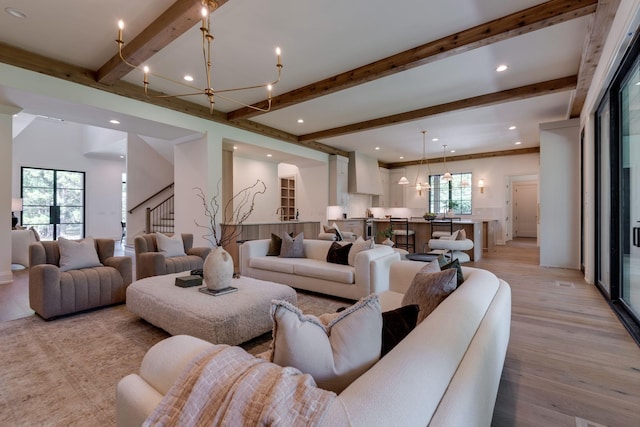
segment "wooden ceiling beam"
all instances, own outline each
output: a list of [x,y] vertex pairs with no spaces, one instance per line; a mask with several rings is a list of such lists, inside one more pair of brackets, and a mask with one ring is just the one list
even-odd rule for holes
[[[195,26],[201,19],[201,12],[202,4],[201,0],[178,0],[166,10],[136,37],[123,46],[123,56],[129,62],[137,66],[143,63],[187,31]],[[102,83],[109,84],[121,79],[133,69],[124,63],[117,53],[100,67],[97,73],[97,80]],[[227,2],[227,0],[217,0],[211,4],[218,7]],[[117,51],[117,46],[114,42],[114,51]],[[114,35],[117,29],[114,25]]]
[[[504,156],[510,156],[527,154],[538,153],[540,152],[540,147],[530,147],[528,148],[504,150],[454,156],[447,156],[447,162],[492,158]],[[389,169],[393,169],[417,165],[421,163],[419,161],[410,161],[381,164],[381,166]],[[443,157],[438,158],[429,158],[427,163],[432,164],[445,162]]]
[[[272,98],[272,111],[334,93],[345,89],[439,60],[553,25],[594,13],[599,0],[552,0],[541,4],[442,38],[357,68],[302,87]],[[227,113],[229,121],[253,117],[261,113],[249,107],[244,107]],[[268,108],[268,103],[266,99],[253,105],[259,108]]]
[[606,38],[609,32],[621,0],[599,0],[596,11],[590,22],[582,54],[578,75],[578,80],[575,93],[572,100],[569,114],[570,118],[579,117],[583,107],[606,41]]
[[501,103],[516,101],[549,94],[555,92],[575,89],[577,81],[576,75],[533,84],[497,92],[423,108],[411,111],[365,121],[298,136],[300,142],[322,139],[379,128],[416,120],[426,117],[457,111],[494,105]]

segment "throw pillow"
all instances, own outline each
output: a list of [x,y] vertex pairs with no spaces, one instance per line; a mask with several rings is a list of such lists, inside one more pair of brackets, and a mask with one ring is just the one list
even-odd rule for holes
[[355,265],[355,259],[357,254],[362,251],[372,249],[374,248],[375,244],[374,240],[370,239],[365,241],[362,237],[358,237],[358,239],[354,242],[352,247],[349,252],[348,257],[348,263],[351,267]]
[[463,273],[459,259],[458,260],[457,258],[452,261],[444,264],[445,265],[441,265],[441,270],[454,269],[456,270],[456,276],[457,286],[460,286],[464,281],[464,277]]
[[413,304],[382,313],[383,324],[382,339],[381,358],[390,351],[416,327],[419,310],[419,305]]
[[59,267],[60,271],[65,271],[102,266],[96,251],[95,242],[92,237],[88,237],[80,241],[69,240],[59,236],[58,240],[58,244],[60,255]]
[[304,247],[303,243],[304,235],[302,231],[294,238],[287,234],[283,234],[281,250],[279,256],[283,258],[305,258]]
[[460,229],[456,231],[458,232],[458,233],[455,240],[466,240],[466,232],[464,229]]
[[402,306],[416,304],[420,306],[420,312],[418,316],[418,324],[424,320],[448,295],[456,289],[456,272],[453,268],[439,272],[433,273],[424,273],[418,272],[414,278],[402,301]]
[[[271,233],[271,239],[268,250],[266,256],[279,256],[281,251],[282,242],[282,238],[275,234]],[[293,232],[289,233],[288,233],[290,237],[293,237]]]
[[326,260],[330,263],[342,264],[343,265],[348,265],[348,255],[353,244],[341,245],[341,244],[334,241],[328,251]]
[[177,233],[170,237],[162,233],[156,232],[156,238],[157,246],[159,251],[164,253],[165,257],[185,256],[184,244],[181,235]]
[[273,301],[271,307],[271,315],[273,319],[273,337],[271,361],[281,366],[292,366],[312,376],[319,387],[339,393],[377,362],[380,357],[382,334],[382,317],[378,295],[372,294],[339,313],[319,316],[305,315],[299,309],[286,301]]

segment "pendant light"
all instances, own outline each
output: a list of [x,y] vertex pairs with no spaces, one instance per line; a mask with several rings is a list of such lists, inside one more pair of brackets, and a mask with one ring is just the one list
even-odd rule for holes
[[447,182],[447,183],[452,181],[452,175],[451,173],[447,171],[446,162],[446,149],[447,145],[445,144],[443,147],[444,168],[444,173],[440,180],[443,182]]
[[[431,188],[428,182],[430,173],[428,163],[426,159],[425,150],[425,145],[426,131],[422,131],[423,138],[423,150],[422,155],[416,176],[416,182],[415,187],[418,192],[419,196],[422,196],[422,190],[427,190],[427,191]],[[426,182],[424,183],[418,181],[423,161],[426,161],[427,167],[427,175]]]

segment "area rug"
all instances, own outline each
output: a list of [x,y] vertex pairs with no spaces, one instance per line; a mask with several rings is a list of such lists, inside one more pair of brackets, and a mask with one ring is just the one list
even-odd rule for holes
[[[127,310],[124,304],[48,321],[35,316],[0,323],[0,425],[15,426],[25,425],[54,426],[96,426],[115,425],[115,393],[117,382],[129,373],[138,372],[142,357],[152,345],[169,336],[166,332],[149,324]],[[317,315],[327,312],[332,312],[351,303],[311,294],[298,293],[298,305],[304,312]],[[250,353],[257,354],[269,348],[271,337],[269,333],[241,345]]]

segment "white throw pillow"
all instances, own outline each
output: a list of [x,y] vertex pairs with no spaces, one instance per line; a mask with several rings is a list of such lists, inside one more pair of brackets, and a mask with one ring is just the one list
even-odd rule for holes
[[365,372],[379,360],[382,341],[382,318],[380,302],[377,295],[373,294],[339,313],[324,315],[318,317],[304,314],[296,307],[285,301],[272,301],[271,312],[274,324],[271,361],[281,366],[292,366],[312,376],[320,388],[340,393],[353,381]]
[[164,252],[164,256],[168,257],[185,256],[184,245],[181,235],[176,233],[171,237],[165,235],[165,234],[156,232],[156,239],[159,252]]
[[65,271],[102,266],[96,251],[94,239],[91,237],[87,237],[81,241],[72,241],[59,236],[58,240],[58,244],[60,255],[59,267],[61,271]]
[[373,239],[370,239],[366,241],[361,237],[358,238],[353,244],[348,256],[348,263],[351,267],[355,265],[355,259],[357,254],[362,251],[372,249],[375,247],[375,243]]

